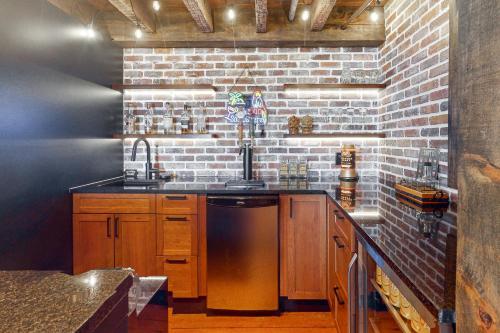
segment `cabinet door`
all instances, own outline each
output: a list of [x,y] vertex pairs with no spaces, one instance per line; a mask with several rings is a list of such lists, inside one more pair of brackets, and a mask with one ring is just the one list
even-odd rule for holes
[[288,197],[288,214],[286,226],[287,238],[287,283],[288,297],[291,299],[326,299],[326,275],[326,197],[323,195],[292,195]]
[[333,210],[335,209],[335,205],[329,200],[327,204],[327,268],[327,292],[328,300],[331,310],[334,315],[335,309],[335,292],[334,288],[336,287],[335,272],[335,244],[333,239],[334,233],[334,228],[335,218]]
[[93,269],[114,268],[114,251],[113,246],[114,242],[113,235],[113,224],[112,226],[113,215],[109,214],[73,214],[73,270],[74,274],[79,274]]
[[154,232],[154,215],[150,214],[116,214],[113,221],[114,227],[115,249],[115,267],[131,267],[141,276],[146,276],[150,275],[150,270],[154,269],[154,241],[155,237]]

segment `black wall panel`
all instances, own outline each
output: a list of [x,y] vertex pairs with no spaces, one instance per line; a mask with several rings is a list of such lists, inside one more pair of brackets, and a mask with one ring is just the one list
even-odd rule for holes
[[0,269],[54,269],[70,271],[72,262],[71,201],[67,188],[102,179],[121,175],[123,159],[122,145],[120,140],[111,139],[111,135],[120,128],[122,120],[122,99],[119,93],[109,88],[112,82],[121,82],[123,73],[122,50],[103,40],[87,40],[82,34],[82,25],[45,1],[37,0],[0,0],[0,227]]

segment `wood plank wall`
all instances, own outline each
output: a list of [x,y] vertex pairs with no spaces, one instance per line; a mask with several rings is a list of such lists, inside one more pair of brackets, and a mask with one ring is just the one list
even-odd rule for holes
[[458,173],[459,206],[458,213],[457,294],[457,331],[462,333],[477,332],[497,332],[500,313],[500,264],[500,243],[498,239],[500,232],[500,164],[500,83],[500,0],[451,0],[450,5],[450,80],[451,114],[450,139],[452,147],[456,147]]

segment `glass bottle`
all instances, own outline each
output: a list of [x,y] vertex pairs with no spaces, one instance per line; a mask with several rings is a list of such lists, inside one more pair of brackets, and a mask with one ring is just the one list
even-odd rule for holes
[[180,121],[181,125],[181,134],[186,134],[190,133],[189,128],[190,118],[188,106],[185,103],[184,107],[183,112],[182,112]]
[[174,112],[172,103],[167,103],[166,112],[165,110],[164,119],[164,124],[165,134],[169,135],[171,134],[175,134],[174,127],[173,116]]
[[206,114],[206,109],[204,108],[200,108],[198,111],[197,117],[196,130],[198,134],[205,134],[207,133]]

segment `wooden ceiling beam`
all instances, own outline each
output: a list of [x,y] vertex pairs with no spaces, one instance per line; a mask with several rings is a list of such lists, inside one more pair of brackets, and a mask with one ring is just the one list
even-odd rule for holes
[[112,5],[126,17],[136,25],[137,25],[142,29],[147,32],[156,32],[156,26],[154,14],[152,8],[148,5],[149,1],[139,0],[108,0]]
[[325,25],[328,20],[331,13],[336,3],[336,0],[314,0],[312,4],[311,12],[310,16],[311,20],[311,31],[321,31]]
[[212,15],[210,5],[207,0],[183,0],[186,7],[190,13],[195,22],[201,31],[205,33],[214,32],[214,27]]
[[354,20],[362,14],[371,3],[374,0],[365,0],[356,10],[347,20],[344,26],[344,28]]
[[92,23],[94,16],[98,13],[98,9],[89,4],[85,1],[79,1],[57,0],[48,0],[49,3],[58,8],[67,14],[79,20],[81,23],[86,25]]
[[293,22],[294,18],[295,18],[297,6],[298,4],[298,0],[290,0],[290,6],[288,16],[288,20],[291,22]]
[[268,15],[267,0],[255,0],[255,4],[256,26],[256,31],[259,33],[263,33],[267,32],[267,17]]
[[384,24],[375,24],[369,20],[368,14],[364,13],[359,19],[359,24],[353,24],[349,29],[343,30],[338,27],[345,21],[345,14],[341,11],[332,13],[326,24],[330,28],[314,33],[314,37],[305,39],[303,22],[289,22],[286,13],[281,9],[268,8],[267,33],[256,33],[254,8],[243,9],[238,7],[238,25],[234,32],[231,23],[224,19],[226,14],[225,8],[215,8],[213,12],[214,16],[214,32],[209,34],[201,32],[199,28],[192,23],[190,14],[184,10],[171,10],[162,18],[170,23],[159,26],[157,34],[145,34],[140,41],[133,39],[133,26],[125,26],[118,21],[108,26],[115,42],[124,47],[206,47],[210,48],[219,47],[342,47],[349,47],[359,46],[373,47],[381,45],[385,40],[385,29]]

